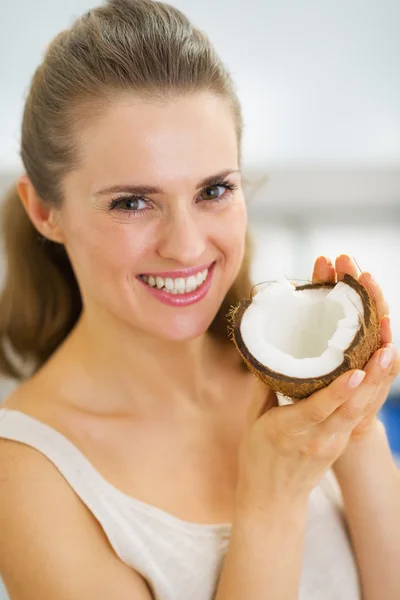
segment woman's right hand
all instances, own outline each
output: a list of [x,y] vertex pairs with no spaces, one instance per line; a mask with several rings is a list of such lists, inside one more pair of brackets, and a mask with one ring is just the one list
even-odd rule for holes
[[304,399],[288,405],[277,406],[276,395],[264,384],[257,380],[255,396],[249,406],[247,417],[247,426],[239,449],[239,474],[237,490],[237,504],[240,509],[267,508],[273,500],[282,503],[289,502],[307,501],[310,492],[319,482],[325,473],[345,449],[353,429],[363,418],[363,412],[368,403],[369,395],[362,386],[358,387],[362,380],[355,386],[357,378],[352,378],[355,373],[365,377],[365,371],[353,370],[346,372],[333,381],[328,386]]

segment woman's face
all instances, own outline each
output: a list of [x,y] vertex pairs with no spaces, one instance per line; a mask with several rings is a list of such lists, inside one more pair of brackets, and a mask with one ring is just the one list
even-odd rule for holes
[[[97,119],[93,120],[81,134],[82,165],[64,179],[65,201],[59,215],[66,248],[77,276],[86,310],[110,314],[134,328],[168,340],[186,340],[200,335],[208,328],[238,273],[243,258],[247,219],[246,208],[240,183],[237,141],[233,118],[226,102],[207,93],[176,99],[167,104],[150,104],[138,99],[118,103]],[[195,269],[192,278],[174,271]],[[173,286],[178,293],[165,290]],[[155,278],[142,280],[150,274]]]

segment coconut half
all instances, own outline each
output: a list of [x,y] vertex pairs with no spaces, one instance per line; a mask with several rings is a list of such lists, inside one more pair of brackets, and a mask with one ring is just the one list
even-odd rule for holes
[[337,283],[322,283],[297,286],[286,280],[269,283],[251,299],[245,300],[232,307],[227,316],[230,323],[229,333],[243,359],[252,372],[273,390],[293,400],[303,399],[326,386],[345,371],[356,368],[362,369],[372,355],[380,346],[380,321],[375,300],[358,280],[347,274]]

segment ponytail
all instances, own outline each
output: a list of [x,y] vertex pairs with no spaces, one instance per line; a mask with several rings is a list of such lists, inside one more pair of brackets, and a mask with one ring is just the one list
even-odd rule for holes
[[[43,60],[34,73],[23,111],[20,154],[24,168],[39,198],[49,206],[61,208],[63,200],[63,178],[81,163],[80,141],[85,124],[103,111],[112,101],[134,95],[144,98],[166,100],[191,93],[206,92],[225,100],[237,135],[239,165],[241,161],[241,144],[243,124],[240,102],[231,76],[206,35],[192,24],[182,12],[167,3],[150,0],[108,0],[105,4],[90,10],[54,38],[47,47]],[[32,223],[14,186],[8,193],[1,210],[6,272],[0,299],[0,373],[20,380],[39,369],[67,336],[76,323],[82,311],[82,302],[77,282],[64,246],[48,240],[41,236]],[[210,326],[210,331],[230,343],[226,315],[232,306],[250,292],[250,237],[247,233],[246,252],[241,270]]]
[[78,319],[82,306],[79,288],[68,257],[63,245],[52,242],[41,236],[32,223],[27,214],[14,184],[7,193],[2,206],[1,219],[1,232],[6,260],[3,287],[0,297],[0,374],[17,379],[23,379],[41,366],[68,334]]

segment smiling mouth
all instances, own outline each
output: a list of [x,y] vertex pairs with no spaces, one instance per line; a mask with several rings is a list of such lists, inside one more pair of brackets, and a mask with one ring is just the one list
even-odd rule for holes
[[209,271],[207,268],[193,275],[183,278],[182,277],[174,278],[168,277],[164,278],[160,276],[153,276],[141,275],[139,276],[147,285],[172,294],[183,294],[192,292],[199,288],[203,284],[207,277]]

